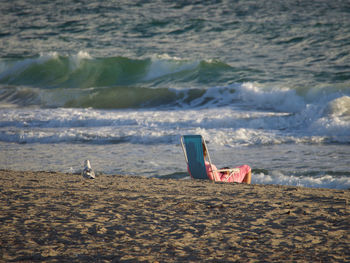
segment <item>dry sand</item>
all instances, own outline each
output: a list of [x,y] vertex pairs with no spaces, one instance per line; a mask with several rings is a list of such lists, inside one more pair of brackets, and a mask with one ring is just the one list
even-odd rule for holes
[[57,173],[0,171],[1,180],[0,217],[0,258],[2,262],[35,262],[39,261],[62,262],[239,262],[350,262],[350,223],[349,208],[350,190],[315,189],[285,186],[229,184],[192,180],[148,179],[139,177],[102,175],[93,180],[85,179],[79,175]]

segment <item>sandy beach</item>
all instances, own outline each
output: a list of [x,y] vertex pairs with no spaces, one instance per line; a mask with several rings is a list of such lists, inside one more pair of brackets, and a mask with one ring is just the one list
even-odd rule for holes
[[48,172],[18,172],[1,170],[0,175],[1,179],[0,218],[0,258],[2,262],[189,262],[350,262],[350,235],[349,190],[315,189],[288,186],[228,184],[194,180],[152,179],[141,177],[110,175],[100,175],[93,180],[85,179],[80,175]]

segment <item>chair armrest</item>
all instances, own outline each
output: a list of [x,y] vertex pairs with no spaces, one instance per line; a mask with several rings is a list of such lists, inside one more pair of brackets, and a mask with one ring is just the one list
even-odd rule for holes
[[240,172],[240,169],[238,168],[234,168],[230,169],[220,169],[212,171],[214,172],[229,172],[229,176],[226,177],[224,181],[226,182],[228,181],[230,177],[232,177],[235,173]]
[[240,171],[240,169],[238,168],[233,168],[231,169],[220,169],[212,171],[214,172],[223,172],[236,173]]

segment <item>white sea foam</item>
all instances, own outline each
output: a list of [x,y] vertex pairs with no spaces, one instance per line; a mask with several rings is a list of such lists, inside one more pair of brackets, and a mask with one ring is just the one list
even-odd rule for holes
[[254,105],[258,108],[267,109],[271,109],[283,112],[298,112],[305,107],[305,102],[303,98],[297,95],[295,89],[283,88],[272,88],[262,87],[257,84],[251,83],[244,83],[244,84],[236,86],[237,92],[237,97],[241,100],[252,105]]
[[307,176],[299,176],[287,175],[283,173],[278,171],[274,171],[271,175],[267,175],[262,173],[252,174],[252,183],[257,184],[268,184],[289,185],[306,187],[319,188],[346,189],[350,189],[350,178],[344,176],[336,177],[329,175],[315,176],[317,177]]
[[37,58],[37,61],[40,63],[44,63],[49,60],[52,59],[57,59],[59,56],[58,52],[41,52],[39,58]]
[[[93,127],[96,135],[90,137],[97,141],[101,138],[99,129],[110,127],[112,132],[115,126],[118,131],[123,131],[121,137],[132,139],[134,135],[129,127],[135,125],[138,130],[143,132],[143,138],[148,136],[157,142],[165,134],[172,134],[172,130],[190,133],[205,129],[217,143],[233,145],[263,145],[287,143],[323,142],[329,138],[333,141],[346,142],[350,141],[350,133],[348,117],[345,111],[341,107],[341,115],[339,110],[334,111],[330,114],[323,114],[326,105],[306,105],[299,113],[280,112],[264,110],[253,110],[227,106],[223,107],[201,107],[193,109],[159,110],[155,109],[136,111],[131,110],[125,111],[109,111],[86,109],[35,109],[1,110],[1,116],[0,127],[2,127],[2,140],[14,141],[16,137],[14,129],[29,128],[34,129],[39,128],[43,129],[63,127],[77,129],[75,136],[60,136],[60,130],[56,131],[58,140],[62,142],[62,138],[79,141],[81,136],[85,138],[78,130],[79,127]],[[216,95],[220,93],[223,100],[233,100],[237,94],[218,88],[214,88],[203,97]],[[101,140],[106,141],[110,137],[112,141],[117,140],[118,135],[106,133]],[[41,141],[37,138],[27,137],[30,141]],[[348,97],[337,99],[346,103]],[[8,131],[9,123],[15,127]],[[50,140],[54,141],[55,137],[50,135]],[[335,100],[329,103],[338,105]],[[158,140],[154,133],[159,135]]]
[[195,69],[199,64],[199,61],[194,61],[184,60],[177,58],[170,57],[163,55],[163,56],[155,58],[153,58],[151,63],[148,69],[148,71],[144,79],[146,81],[152,80],[158,78],[172,74],[173,74],[184,71],[191,70]]
[[[156,175],[161,167],[166,167],[165,171],[169,174],[186,172],[181,165],[183,158],[179,145],[180,134],[201,134],[206,138],[215,162],[243,164],[247,162],[255,168],[261,168],[269,170],[268,174],[256,173],[253,177],[253,183],[295,185],[311,187],[340,188],[349,188],[349,179],[346,174],[342,175],[347,169],[346,161],[350,153],[346,147],[317,146],[324,141],[325,137],[310,135],[308,129],[295,130],[293,117],[288,114],[247,110],[239,110],[228,107],[202,109],[170,110],[114,110],[110,111],[87,109],[0,109],[0,143],[15,148],[13,154],[21,152],[21,145],[28,145],[28,153],[20,153],[26,156],[34,153],[43,145],[48,145],[58,162],[52,164],[53,169],[59,168],[59,163],[69,163],[69,167],[75,166],[59,152],[59,144],[67,145],[67,154],[73,157],[75,149],[81,158],[85,159],[81,152],[88,151],[92,153],[88,158],[101,165],[105,171],[116,171],[126,174],[145,175],[145,170],[150,176]],[[6,150],[7,157],[0,162],[0,166],[12,167],[11,153]],[[37,163],[33,163],[34,167],[39,167],[46,160],[49,166],[52,160],[39,158]],[[130,160],[150,160],[139,164],[141,168],[137,168]],[[98,154],[94,145],[101,145],[101,150]],[[305,176],[305,170],[315,171]],[[294,151],[290,144],[299,149]],[[269,151],[269,146],[275,146]],[[305,143],[310,146],[302,147]],[[329,175],[326,171],[333,171]],[[17,144],[20,149],[15,149]],[[315,150],[310,151],[313,146]]]
[[343,96],[341,97],[330,101],[325,109],[325,114],[331,115],[335,117],[344,118],[346,121],[350,121],[350,97],[348,96]]
[[92,58],[88,52],[80,51],[77,54],[70,56],[69,57],[70,64],[69,64],[72,71],[76,70],[77,69],[81,66],[82,61],[88,59],[92,59]]

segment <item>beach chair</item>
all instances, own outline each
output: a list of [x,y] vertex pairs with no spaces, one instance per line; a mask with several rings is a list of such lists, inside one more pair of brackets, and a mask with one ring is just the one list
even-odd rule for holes
[[[181,143],[188,168],[190,175],[193,179],[202,179],[209,180],[206,172],[204,155],[203,152],[203,144],[205,145],[207,152],[208,161],[211,167],[212,164],[208,148],[205,141],[201,135],[185,135],[181,137]],[[229,176],[226,178],[226,182],[235,172],[239,171],[238,167],[233,169],[219,169],[212,172],[229,172]],[[215,182],[215,177],[214,180]]]

